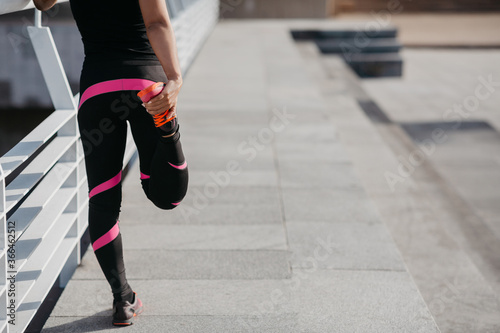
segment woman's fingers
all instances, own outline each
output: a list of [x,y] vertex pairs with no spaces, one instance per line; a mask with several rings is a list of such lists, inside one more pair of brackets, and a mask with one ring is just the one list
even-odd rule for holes
[[169,99],[168,95],[164,92],[161,93],[150,100],[149,102],[145,103],[149,108],[156,108],[165,104],[165,102],[168,102],[169,100]]
[[149,110],[156,111],[161,108],[165,108],[166,106],[171,107],[173,102],[175,99],[170,95],[166,93],[155,97],[150,101],[146,103],[145,102],[145,107]]
[[167,119],[171,118],[175,116],[176,116],[176,106],[173,106],[169,111],[169,113],[167,115]]
[[173,81],[168,81],[162,92],[150,100],[149,103],[154,106],[161,102],[164,99],[168,99],[166,100],[171,101],[176,98],[179,92],[180,88],[178,84],[177,84]]
[[166,104],[162,104],[155,107],[151,106],[146,104],[145,107],[148,112],[154,114],[162,112],[171,108],[173,106],[169,103],[164,103]]
[[161,93],[160,95],[155,97],[150,101],[146,103],[144,103],[147,110],[150,111],[154,112],[167,109],[171,107],[172,102],[171,98],[168,97],[168,95]]
[[143,104],[143,105],[149,113],[153,115],[169,110],[175,109],[177,101],[177,97],[180,90],[181,85],[178,81],[170,80],[159,95],[154,97],[148,102]]
[[164,112],[165,110],[169,110],[170,109],[175,108],[177,102],[175,99],[175,101],[168,103],[169,102],[162,103],[155,107],[150,105],[147,103],[143,104],[143,105],[146,109],[148,113],[152,114],[152,115]]

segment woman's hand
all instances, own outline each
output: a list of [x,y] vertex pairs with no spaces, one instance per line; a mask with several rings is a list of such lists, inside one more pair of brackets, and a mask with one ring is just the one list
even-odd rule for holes
[[178,79],[168,80],[166,85],[160,94],[159,94],[153,98],[148,102],[143,104],[149,114],[153,115],[158,114],[163,112],[166,110],[171,110],[167,116],[168,117],[175,115],[178,95],[183,82],[181,78]]
[[57,0],[33,0],[34,5],[37,9],[41,11],[45,11],[51,8],[56,4]]

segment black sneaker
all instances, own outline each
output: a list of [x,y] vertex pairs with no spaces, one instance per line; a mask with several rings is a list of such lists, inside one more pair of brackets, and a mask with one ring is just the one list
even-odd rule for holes
[[113,319],[112,323],[116,326],[128,326],[133,324],[133,318],[143,312],[143,305],[141,301],[137,296],[134,291],[134,298],[132,304],[128,301],[113,301]]

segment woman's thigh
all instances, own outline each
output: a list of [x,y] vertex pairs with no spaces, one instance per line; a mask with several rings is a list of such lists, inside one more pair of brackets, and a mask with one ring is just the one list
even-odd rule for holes
[[78,121],[83,148],[84,149],[86,170],[89,188],[91,198],[118,185],[121,178],[121,173],[126,142],[127,125],[125,119],[121,119],[120,115],[112,110],[112,105],[120,96],[120,92],[115,92],[95,96],[85,102],[78,111]]

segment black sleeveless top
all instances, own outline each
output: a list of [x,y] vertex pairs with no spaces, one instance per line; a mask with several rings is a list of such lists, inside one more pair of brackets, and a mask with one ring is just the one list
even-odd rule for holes
[[80,94],[83,94],[86,89],[92,85],[104,81],[126,78],[138,78],[147,79],[155,82],[160,81],[164,82],[168,80],[160,63],[154,52],[148,39],[138,0],[70,0],[71,9],[81,35],[84,46],[85,55],[80,78]]
[[96,64],[103,65],[108,64],[112,65],[129,64],[159,64],[158,60],[148,39],[138,0],[70,0],[71,10],[81,35],[85,53],[85,60],[84,65]]

